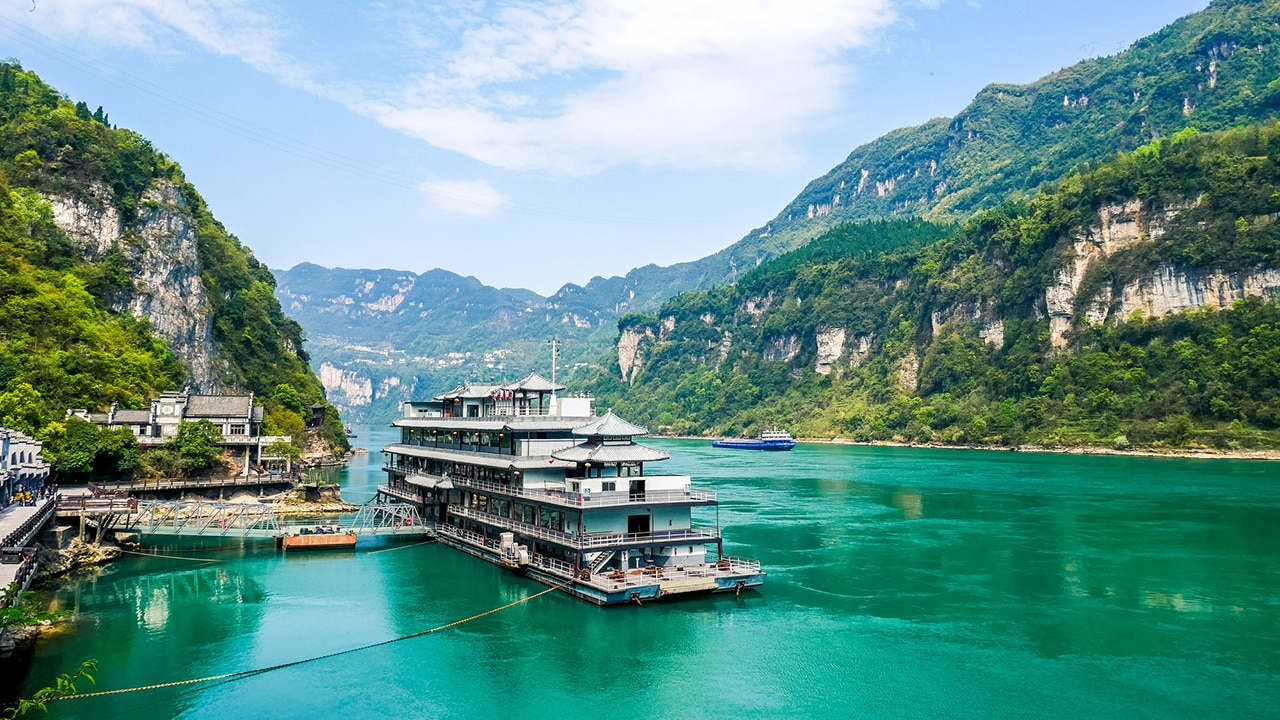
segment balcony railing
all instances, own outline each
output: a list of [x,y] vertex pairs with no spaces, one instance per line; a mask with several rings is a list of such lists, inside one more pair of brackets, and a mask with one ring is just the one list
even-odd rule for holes
[[[759,560],[734,557],[722,557],[718,561],[698,564],[623,570],[594,574],[581,582],[609,591],[682,580],[724,577],[741,577],[760,574],[762,570]],[[581,569],[564,560],[532,552],[529,560],[532,565],[567,579],[580,577]],[[487,548],[496,552],[500,550],[498,540],[478,533],[448,525],[439,525],[438,534],[450,536],[477,546]]]
[[[624,506],[630,504],[714,504],[718,501],[716,491],[687,489],[649,490],[643,493],[630,493],[623,491],[585,494],[543,489],[517,487],[501,483],[453,476],[447,478],[456,487],[465,487],[469,489],[523,498],[560,506],[579,509],[588,508]],[[386,470],[436,481],[444,481],[446,477],[391,464]],[[621,477],[618,482],[626,482],[629,478]]]
[[716,541],[720,536],[719,528],[685,528],[643,533],[591,533],[576,535],[527,523],[461,506],[451,505],[448,511],[453,515],[519,533],[526,536],[579,550],[588,550],[659,544],[703,544]]

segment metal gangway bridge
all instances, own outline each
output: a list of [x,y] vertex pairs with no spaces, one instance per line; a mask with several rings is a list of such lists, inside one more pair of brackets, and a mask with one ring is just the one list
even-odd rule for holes
[[[108,500],[88,499],[81,502],[80,514],[95,516],[99,533],[107,531],[169,536],[235,538],[279,538],[301,527],[315,527],[316,523],[292,526],[282,524],[271,504],[184,500],[144,500],[113,498]],[[361,506],[353,519],[341,527],[342,532],[351,532],[359,536],[414,536],[433,535],[433,530],[423,522],[416,508],[407,503],[371,502]]]

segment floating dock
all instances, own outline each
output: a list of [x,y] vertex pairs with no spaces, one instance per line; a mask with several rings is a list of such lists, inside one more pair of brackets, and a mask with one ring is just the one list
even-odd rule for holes
[[334,533],[302,534],[288,533],[280,537],[280,545],[285,551],[312,550],[339,550],[354,549],[358,538],[357,532],[348,531]]

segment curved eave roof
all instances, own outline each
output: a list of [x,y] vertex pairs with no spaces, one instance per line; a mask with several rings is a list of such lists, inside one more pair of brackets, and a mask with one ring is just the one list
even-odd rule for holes
[[649,434],[646,428],[628,422],[618,417],[610,410],[606,415],[593,422],[574,429],[573,434],[579,436],[587,437],[594,436],[617,437],[629,437]]
[[566,386],[554,383],[541,376],[535,372],[532,372],[524,378],[514,383],[502,386],[503,390],[521,390],[531,392],[553,392],[566,389]]
[[619,444],[596,444],[585,443],[555,452],[551,456],[556,459],[575,463],[598,462],[602,464],[609,464],[623,462],[650,462],[668,459],[669,453],[635,443]]

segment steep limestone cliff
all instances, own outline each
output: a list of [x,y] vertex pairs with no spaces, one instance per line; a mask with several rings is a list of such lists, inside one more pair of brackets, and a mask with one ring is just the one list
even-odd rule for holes
[[1227,273],[1220,271],[1198,271],[1180,270],[1164,264],[1150,276],[1124,286],[1117,313],[1120,318],[1130,317],[1137,310],[1148,316],[1160,316],[1209,306],[1221,309],[1229,307],[1236,301],[1252,296],[1268,298],[1280,295],[1280,270],[1272,268],[1258,268],[1240,273]]
[[628,327],[621,332],[617,344],[617,350],[620,370],[622,379],[628,383],[632,383],[643,366],[644,345],[654,340],[653,331],[646,329],[642,331],[636,328]]
[[319,377],[328,397],[335,403],[340,403],[347,407],[356,407],[370,404],[373,399],[373,383],[371,379],[363,376],[354,371],[341,369],[329,363],[322,363],[319,369]]
[[188,369],[190,386],[195,392],[209,393],[225,387],[226,363],[219,358],[212,334],[212,324],[200,271],[197,228],[186,201],[174,183],[158,179],[143,194],[134,222],[123,222],[110,187],[95,182],[81,196],[44,195],[53,210],[54,220],[89,261],[96,261],[112,250],[122,253],[133,276],[133,284],[118,295],[112,310],[147,319],[155,332]]
[[843,356],[846,336],[846,331],[842,328],[819,328],[815,337],[817,348],[817,357],[815,365],[815,372],[822,374],[831,374],[834,364]]

